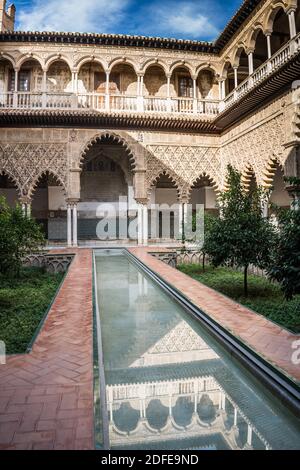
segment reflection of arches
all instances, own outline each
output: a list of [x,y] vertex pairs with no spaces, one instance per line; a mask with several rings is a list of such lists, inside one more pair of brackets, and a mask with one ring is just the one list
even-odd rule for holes
[[185,396],[187,397],[180,397],[176,400],[176,404],[173,408],[172,413],[175,421],[177,425],[184,427],[188,426],[191,422],[194,409],[194,404],[192,399],[193,398]]
[[200,400],[197,406],[197,410],[200,420],[205,423],[209,423],[215,420],[216,416],[216,408],[213,403],[213,402],[210,397],[206,394],[205,394],[203,395],[202,395]]
[[169,414],[169,411],[167,407],[163,405],[159,399],[152,399],[149,403],[146,410],[146,417],[150,426],[154,429],[160,430],[161,429],[166,425]]
[[113,412],[114,421],[117,427],[121,431],[126,432],[130,432],[135,430],[137,426],[139,419],[140,415],[139,411],[132,408],[130,402],[122,402],[119,408]]
[[7,171],[5,170],[1,171],[0,169],[0,196],[4,196],[6,200],[6,201],[11,207],[15,206],[18,201],[18,196],[20,193],[16,182],[13,176]]

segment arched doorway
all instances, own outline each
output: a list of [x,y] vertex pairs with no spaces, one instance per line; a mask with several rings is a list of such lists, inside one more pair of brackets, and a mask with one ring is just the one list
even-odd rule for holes
[[203,205],[206,212],[215,214],[218,212],[217,205],[217,196],[214,185],[208,175],[202,175],[198,178],[197,178],[191,189],[190,203],[192,204],[193,213],[196,213],[197,209],[197,205]]
[[178,193],[175,181],[170,176],[163,171],[153,183],[150,194],[151,214],[151,219],[149,225],[152,240],[168,240],[176,238],[178,230],[176,230],[176,218],[177,214],[176,207],[179,203],[178,198]]
[[31,196],[32,200],[31,205],[31,216],[42,226],[45,237],[50,242],[65,242],[67,235],[66,208],[66,204],[64,188],[55,175],[50,172],[46,171],[39,178]]
[[[131,170],[131,164],[124,146],[116,141],[113,137],[107,136],[102,136],[93,144],[85,154],[82,164],[82,170],[80,178],[80,201],[78,204],[78,240],[116,240],[128,238],[127,228],[131,218],[137,217],[133,210],[132,215],[128,207],[135,207],[133,174]],[[104,223],[106,219],[108,223],[106,236],[103,232],[104,228],[99,222]]]

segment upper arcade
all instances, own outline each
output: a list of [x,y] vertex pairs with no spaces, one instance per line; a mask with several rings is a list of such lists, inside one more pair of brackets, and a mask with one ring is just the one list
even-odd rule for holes
[[0,1],[0,13],[2,17],[0,37],[1,46],[0,59],[0,121],[4,122],[16,110],[24,110],[24,114],[35,111],[84,112],[88,111],[97,115],[128,117],[133,115],[138,119],[142,116],[150,119],[156,116],[168,115],[168,118],[185,117],[187,121],[203,121],[217,124],[240,101],[259,88],[262,97],[261,89],[265,86],[269,94],[276,92],[275,88],[266,87],[270,80],[279,88],[292,83],[299,75],[300,27],[300,7],[297,0],[273,0],[261,1],[246,0],[218,38],[214,43],[143,37],[70,33],[35,33],[14,32],[7,22],[8,17],[14,20],[15,9],[12,5],[6,12],[5,0]]

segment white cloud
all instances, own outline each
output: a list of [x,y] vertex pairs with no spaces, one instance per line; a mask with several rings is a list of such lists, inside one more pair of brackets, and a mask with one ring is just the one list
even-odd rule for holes
[[91,0],[87,1],[83,0],[47,0],[47,3],[43,0],[34,0],[30,7],[25,10],[20,10],[18,17],[18,29],[25,31],[44,31],[89,32],[112,32],[117,24],[122,20],[128,4],[128,0]]
[[215,26],[208,18],[208,17],[196,11],[194,4],[186,4],[180,5],[180,4],[175,8],[173,12],[168,9],[163,8],[159,11],[160,17],[160,23],[163,28],[170,31],[176,35],[180,34],[187,37],[198,38],[202,36],[215,38],[218,35],[219,31]]

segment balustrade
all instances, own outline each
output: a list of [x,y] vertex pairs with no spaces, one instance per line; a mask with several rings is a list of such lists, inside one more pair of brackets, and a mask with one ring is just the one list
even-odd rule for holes
[[59,93],[45,92],[0,92],[0,108],[9,108],[32,109],[40,108],[49,109],[92,109],[100,111],[123,112],[169,113],[178,114],[187,114],[202,115],[213,117],[227,108],[247,93],[255,86],[284,64],[295,54],[299,52],[300,48],[300,33],[286,44],[233,90],[224,100],[198,99],[179,97],[148,97],[119,94],[115,94],[91,92],[69,93],[63,92]]

